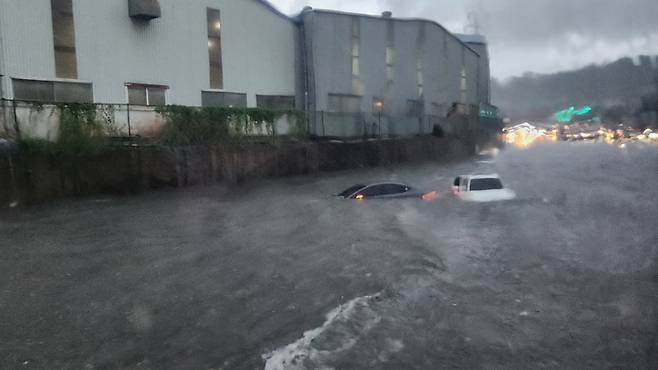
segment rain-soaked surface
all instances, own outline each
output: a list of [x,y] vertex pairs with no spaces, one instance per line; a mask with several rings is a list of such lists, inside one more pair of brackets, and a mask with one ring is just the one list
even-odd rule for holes
[[[550,142],[525,150],[507,149],[492,163],[467,162],[449,165],[425,165],[355,171],[267,182],[230,190],[217,187],[160,192],[138,197],[72,200],[0,214],[0,368],[92,369],[97,368],[154,369],[263,369],[612,368],[656,368],[658,364],[658,149]],[[440,198],[433,202],[411,199],[358,202],[332,199],[329,195],[360,181],[400,180],[418,188],[440,191]],[[519,198],[499,204],[467,204],[451,197],[451,179],[460,174],[497,172]]]

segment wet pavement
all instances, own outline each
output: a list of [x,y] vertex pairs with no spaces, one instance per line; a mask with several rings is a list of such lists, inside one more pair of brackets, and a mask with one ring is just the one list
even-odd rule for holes
[[[433,164],[362,170],[265,182],[231,190],[218,187],[159,192],[137,197],[67,200],[32,208],[0,212],[0,369],[303,369],[574,368],[658,369],[658,150],[582,143],[544,143],[526,150],[507,149],[492,164],[473,161],[444,165]],[[462,174],[499,172],[504,182],[518,194],[517,200],[495,204],[466,204],[450,196],[451,179]],[[433,202],[410,199],[356,202],[336,200],[329,196],[359,181],[402,181],[423,189],[440,191],[440,198]]]

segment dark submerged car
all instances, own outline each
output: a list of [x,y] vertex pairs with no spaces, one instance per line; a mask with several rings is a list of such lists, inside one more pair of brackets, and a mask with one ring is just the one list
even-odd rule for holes
[[417,190],[408,185],[397,183],[377,183],[368,185],[360,184],[353,185],[337,195],[338,197],[346,199],[364,200],[369,199],[388,199],[411,198],[420,198],[424,200],[434,200],[438,195],[436,191],[422,192]]

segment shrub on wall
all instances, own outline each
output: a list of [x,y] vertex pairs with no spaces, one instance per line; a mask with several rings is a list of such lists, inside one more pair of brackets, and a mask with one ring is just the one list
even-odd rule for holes
[[[267,136],[273,138],[277,137],[276,121],[286,115],[294,117],[303,117],[303,113],[292,111],[276,111],[267,109],[253,108],[207,107],[200,108],[174,105],[155,108],[157,112],[164,117],[166,124],[161,137],[163,143],[171,145],[210,145],[239,142],[247,137],[260,136]],[[296,136],[304,135],[296,123],[294,129]],[[305,126],[304,119],[293,118],[295,122],[302,121],[305,133]]]
[[286,114],[289,120],[290,124],[290,131],[289,135],[296,138],[300,139],[304,138],[308,135],[307,124],[306,120],[307,120],[306,114],[302,111],[287,111]]
[[59,138],[57,142],[58,146],[67,151],[75,152],[79,152],[91,150],[101,142],[104,134],[102,125],[97,122],[96,117],[96,106],[92,104],[85,104],[75,103],[69,104],[59,105],[60,113],[60,123]]
[[[22,138],[19,141],[19,146],[22,150],[31,151],[45,151],[75,153],[79,153],[91,151],[97,148],[104,141],[105,135],[103,127],[96,119],[96,106],[92,104],[73,103],[57,104],[60,114],[59,120],[60,124],[58,138],[54,143],[44,139]],[[38,104],[36,109],[40,109]]]

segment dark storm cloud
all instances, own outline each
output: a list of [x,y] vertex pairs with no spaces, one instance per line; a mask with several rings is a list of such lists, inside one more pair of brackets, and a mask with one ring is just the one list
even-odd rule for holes
[[402,1],[396,0],[380,0],[379,4],[384,8],[388,8],[406,16],[431,16],[445,22],[465,22],[465,19],[453,19],[471,11],[477,14],[482,31],[495,38],[502,38],[510,42],[542,42],[552,38],[559,39],[564,35],[576,33],[612,41],[623,40],[657,32],[658,28],[658,0],[632,0],[628,1],[612,0],[474,0],[457,1],[453,0]]
[[464,32],[469,13],[476,16],[480,32],[488,37],[492,58],[491,65],[495,77],[502,78],[521,74],[526,71],[549,73],[612,61],[625,56],[634,57],[641,54],[658,55],[658,0],[414,0],[274,0],[288,12],[299,11],[306,4],[317,7],[377,14],[385,10],[391,10],[395,16],[433,19],[453,32]]

